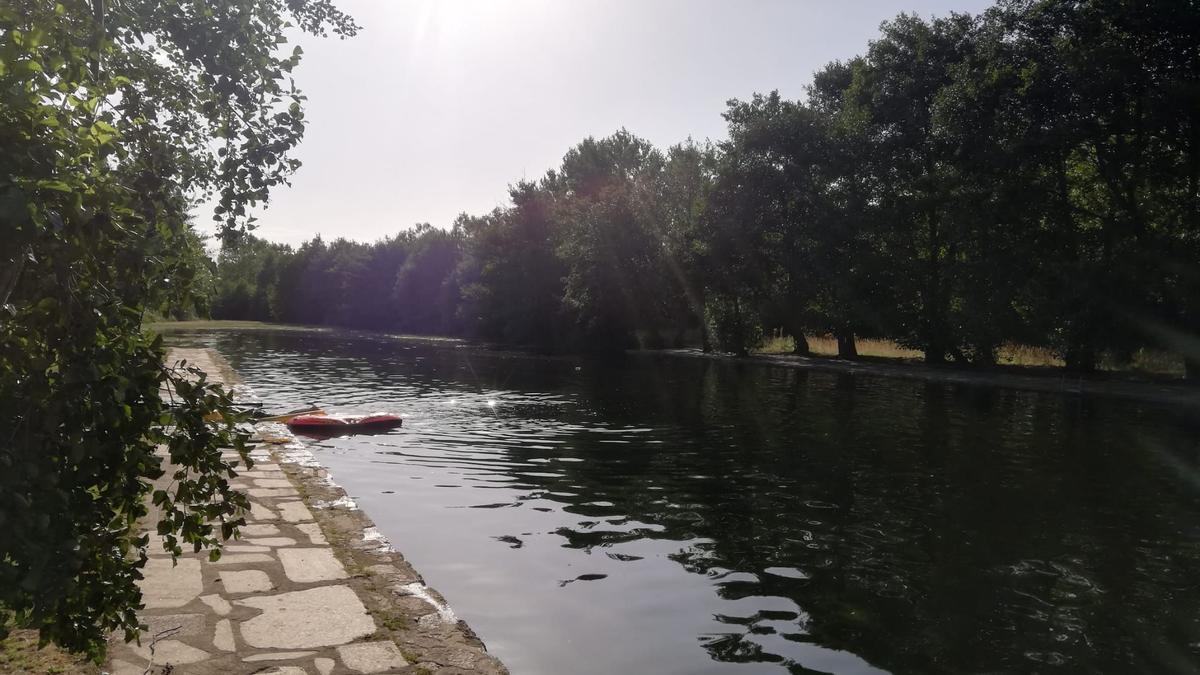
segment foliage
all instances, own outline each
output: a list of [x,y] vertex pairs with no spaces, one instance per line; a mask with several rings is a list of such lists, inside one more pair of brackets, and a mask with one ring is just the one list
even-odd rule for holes
[[652,183],[662,170],[663,157],[650,143],[623,130],[606,139],[586,139],[565,155],[561,170],[547,179],[548,187],[559,197],[554,215],[560,226],[559,254],[566,266],[563,297],[564,307],[573,316],[584,347],[600,351],[613,351],[635,346],[637,327],[655,328],[662,309],[657,305],[658,272],[662,269],[661,250],[653,224],[646,216],[653,213],[647,204],[654,195]]
[[282,261],[291,252],[288,247],[267,242],[250,235],[242,235],[239,246],[223,247],[216,262],[216,281],[212,293],[212,314],[231,319],[243,320],[255,317],[269,317],[273,312],[278,299],[273,296],[276,287]]
[[458,224],[465,242],[466,253],[458,274],[462,300],[459,315],[475,335],[504,343],[528,345],[548,352],[561,342],[563,280],[566,275],[566,266],[558,255],[558,229],[552,217],[553,197],[533,183],[521,182],[509,189],[513,206],[479,218],[463,217]]
[[[511,204],[479,217],[461,216],[451,234],[411,230],[374,245],[310,242],[288,259],[296,277],[278,277],[277,295],[297,298],[295,312],[276,307],[254,318],[458,333],[549,350],[613,351],[693,341],[704,347],[746,354],[765,333],[789,333],[797,353],[809,352],[804,334],[834,335],[841,358],[856,358],[858,338],[889,340],[924,353],[925,360],[994,365],[1008,343],[1053,351],[1076,371],[1130,358],[1140,350],[1166,348],[1185,355],[1192,377],[1200,371],[1200,69],[1200,14],[1172,2],[1006,0],[978,17],[961,14],[927,20],[904,14],[886,23],[861,56],[820,69],[802,100],[788,101],[774,92],[728,102],[728,140],[712,146],[686,142],[663,152],[627,131],[581,141],[540,181],[523,181],[510,188]],[[450,253],[419,262],[430,269],[417,274],[406,256],[444,239],[460,258],[455,271],[448,272]],[[425,279],[414,292],[398,282],[401,271]]]
[[[138,535],[137,520],[145,514],[150,480],[164,472],[158,445],[173,464],[170,486],[151,495],[161,512],[158,529],[174,553],[217,546],[239,523],[247,501],[228,485],[235,464],[221,459],[221,446],[245,453],[228,393],[183,365],[165,366],[163,343],[140,328],[145,311],[193,308],[206,273],[201,241],[189,230],[188,209],[197,198],[215,197],[227,239],[235,238],[247,207],[265,199],[298,165],[288,154],[303,134],[302,97],[287,78],[300,53],[279,54],[292,23],[312,32],[354,33],[355,25],[325,0],[275,2],[18,2],[0,4],[0,187],[0,213],[5,247],[0,260],[0,511],[0,623],[37,628],[41,638],[99,658],[111,630],[135,635],[139,570],[146,560],[147,539]],[[217,425],[203,421],[213,411],[222,417]]]

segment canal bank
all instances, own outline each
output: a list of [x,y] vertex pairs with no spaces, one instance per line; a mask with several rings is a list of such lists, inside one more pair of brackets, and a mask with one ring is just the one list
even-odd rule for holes
[[[154,514],[144,524],[152,537],[142,585],[144,608],[138,615],[147,628],[139,644],[113,639],[108,670],[115,675],[151,673],[277,673],[281,675],[356,673],[443,673],[447,675],[493,675],[508,672],[483,644],[376,529],[370,519],[282,425],[260,425],[253,439],[254,468],[240,473],[233,485],[247,493],[252,504],[239,540],[229,540],[220,559],[210,563],[206,553],[183,555],[174,564],[153,532]],[[210,379],[231,386],[239,384],[235,371],[212,349],[172,349],[170,360],[184,359],[208,373]]]
[[1092,396],[1158,403],[1195,409],[1200,407],[1200,387],[1184,380],[1155,377],[1138,377],[1125,373],[1099,373],[1081,374],[1059,369],[1012,366],[998,366],[992,369],[970,368],[955,364],[932,365],[868,357],[855,360],[849,360],[825,356],[808,356],[789,354],[756,354],[741,356],[717,352],[707,352],[694,348],[674,348],[659,350],[638,350],[631,353],[654,356],[660,355],[842,374],[914,380],[929,382],[1076,396]]

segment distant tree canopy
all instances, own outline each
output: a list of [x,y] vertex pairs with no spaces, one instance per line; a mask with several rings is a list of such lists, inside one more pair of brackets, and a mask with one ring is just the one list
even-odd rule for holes
[[728,103],[729,140],[716,145],[687,142],[663,152],[626,131],[579,143],[542,180],[513,185],[510,205],[480,217],[461,216],[450,233],[426,228],[371,245],[315,240],[292,252],[251,241],[257,267],[223,254],[221,292],[213,309],[216,315],[463,334],[546,349],[609,350],[690,342],[744,354],[769,330],[783,328],[805,353],[805,333],[833,334],[844,357],[855,357],[855,337],[885,337],[923,351],[928,362],[994,363],[999,345],[1011,342],[1052,348],[1075,370],[1093,370],[1102,354],[1120,360],[1143,346],[1184,353],[1190,377],[1200,376],[1200,54],[1200,13],[1193,3],[1170,0],[1005,0],[979,17],[957,14],[928,21],[904,14],[887,23],[862,56],[820,69],[802,101],[788,101],[773,93]]
[[[0,12],[0,429],[0,636],[13,626],[39,629],[41,638],[100,659],[112,630],[135,636],[141,595],[137,585],[149,541],[141,532],[152,481],[165,473],[160,444],[173,464],[170,484],[151,495],[159,511],[157,529],[174,553],[217,545],[233,532],[249,502],[229,485],[234,463],[222,458],[222,447],[236,448],[246,458],[228,392],[204,380],[199,372],[167,364],[161,339],[142,330],[148,311],[181,316],[204,311],[213,281],[201,239],[189,228],[188,213],[196,199],[213,198],[224,234],[233,239],[246,222],[245,211],[286,180],[298,163],[287,154],[303,136],[302,98],[286,75],[299,61],[299,50],[281,52],[291,28],[351,35],[357,27],[326,0],[78,1],[5,0]],[[249,313],[257,300],[251,292],[244,302]]]

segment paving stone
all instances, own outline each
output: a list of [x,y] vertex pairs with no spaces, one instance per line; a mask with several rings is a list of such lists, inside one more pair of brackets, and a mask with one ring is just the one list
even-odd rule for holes
[[314,665],[320,674],[321,675],[330,675],[334,668],[336,663],[332,658],[319,657],[314,660]]
[[248,539],[247,542],[259,547],[284,547],[296,545],[296,540],[288,537],[270,537],[268,538],[262,538]]
[[294,523],[314,520],[311,512],[302,501],[289,501],[285,502],[279,502],[275,505],[278,508],[279,514],[284,520]]
[[338,653],[345,665],[352,670],[364,673],[381,673],[394,668],[400,668],[409,665],[396,645],[390,641],[356,643],[344,645],[337,648]]
[[164,537],[154,532],[144,532],[143,534],[148,535],[149,538],[146,550],[148,555],[170,555],[170,553],[163,548]]
[[263,461],[261,462],[256,462],[254,468],[242,473],[242,475],[265,473],[273,473],[282,474],[282,470],[279,464],[272,462]]
[[250,520],[275,520],[279,517],[275,512],[260,503],[251,501],[250,504]]
[[254,487],[261,488],[291,488],[293,487],[290,481],[285,478],[253,478]]
[[307,671],[302,668],[293,666],[282,666],[263,671],[256,671],[256,675],[307,675]]
[[211,595],[200,596],[200,600],[214,611],[217,615],[227,615],[232,611],[232,607],[226,599],[218,595],[213,594]]
[[145,675],[146,666],[141,666],[122,660],[114,660],[111,664],[111,670],[107,671],[112,675]]
[[300,649],[340,645],[373,633],[376,629],[374,622],[353,590],[346,585],[333,585],[267,596],[259,596],[236,600],[236,604],[263,610],[261,614],[241,623],[240,630],[242,640],[255,648]]
[[264,478],[277,479],[286,478],[286,475],[281,470],[261,469],[262,464],[257,464],[254,469],[241,472],[239,477],[251,478],[255,479]]
[[269,591],[274,587],[266,572],[258,570],[246,570],[244,571],[229,571],[221,573],[220,578],[226,591],[232,593],[251,593]]
[[276,554],[283,566],[285,574],[292,581],[304,583],[341,579],[347,576],[346,570],[334,555],[330,548],[282,548],[277,550]]
[[320,529],[319,525],[315,523],[301,523],[294,526],[299,530],[308,536],[311,542],[316,545],[327,545],[328,543]]
[[178,565],[173,565],[172,560],[168,558],[149,558],[142,571],[144,577],[139,583],[146,609],[172,608],[185,606],[202,592],[202,582],[200,560],[185,558],[178,559]]
[[231,622],[227,619],[223,619],[218,621],[215,627],[213,640],[213,644],[217,649],[228,652],[235,651],[235,645]]
[[[153,664],[162,665],[168,664],[177,665],[195,663],[207,659],[211,654],[176,640],[161,640],[154,645]],[[150,640],[144,640],[142,646],[130,645],[132,651],[144,660],[150,661],[151,657]]]
[[139,615],[139,622],[147,626],[146,630],[142,632],[142,641],[144,642],[165,631],[172,630],[170,637],[187,637],[203,633],[206,621],[203,614],[188,613],[190,614],[175,614],[159,615],[147,614]]
[[291,488],[250,488],[246,491],[251,497],[262,498],[275,498],[273,499],[288,498],[295,499],[299,496],[295,489]]
[[257,654],[246,657],[242,659],[245,662],[254,662],[298,659],[313,655],[318,652],[312,651],[289,651],[287,652],[273,652]]
[[214,564],[223,565],[228,565],[263,562],[270,562],[273,560],[269,555],[258,553],[240,554],[224,555]]
[[223,547],[223,551],[227,553],[266,553],[270,551],[269,546],[242,544],[232,544]]
[[248,524],[240,527],[239,532],[242,538],[280,535],[280,530],[276,525],[270,524]]

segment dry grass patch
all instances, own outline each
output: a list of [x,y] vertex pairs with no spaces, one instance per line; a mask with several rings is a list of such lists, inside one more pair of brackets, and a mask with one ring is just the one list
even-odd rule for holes
[[[1108,357],[1103,358],[1098,369],[1110,372],[1132,372],[1163,376],[1180,377],[1184,376],[1184,365],[1181,357],[1175,354],[1156,350],[1141,349],[1134,353],[1128,363]],[[1057,353],[1048,348],[1006,343],[997,350],[997,364],[1008,366],[1043,368],[1063,368],[1066,364]],[[884,339],[860,338],[856,342],[859,355],[865,357],[923,361],[922,352],[900,346],[893,341]],[[769,337],[756,352],[762,354],[792,354],[795,341],[789,336],[776,336]],[[807,337],[812,354],[822,356],[838,356],[837,339],[828,335]]]
[[[923,356],[920,351],[904,348],[892,341],[868,338],[860,338],[855,341],[859,355],[867,357],[902,359],[919,359]],[[823,356],[838,356],[837,339],[831,336],[809,336],[807,340],[812,354]],[[763,354],[791,354],[794,348],[794,339],[788,336],[768,338],[756,352]]]
[[1003,365],[1038,367],[1064,367],[1065,363],[1054,351],[1046,348],[1012,344],[1007,344],[1000,347],[997,351],[997,363]]
[[0,642],[0,672],[15,675],[53,674],[66,675],[97,675],[100,671],[98,667],[83,657],[70,654],[51,644],[39,650],[37,632],[32,630],[14,630],[7,638]]

